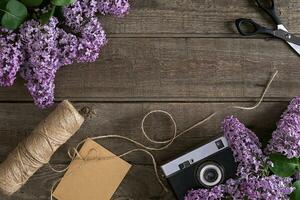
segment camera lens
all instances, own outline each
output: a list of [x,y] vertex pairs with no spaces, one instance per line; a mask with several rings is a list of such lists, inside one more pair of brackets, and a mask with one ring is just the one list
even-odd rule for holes
[[202,185],[205,187],[211,187],[216,185],[223,181],[224,177],[223,168],[218,164],[214,162],[206,162],[199,166],[197,170],[197,178],[201,185]]
[[210,169],[212,168],[208,169],[205,171],[204,172],[204,179],[209,182],[213,182],[217,180],[218,176],[218,172],[214,169]]

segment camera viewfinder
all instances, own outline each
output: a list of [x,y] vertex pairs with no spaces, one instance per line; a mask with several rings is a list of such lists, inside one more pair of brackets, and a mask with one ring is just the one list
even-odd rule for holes
[[216,145],[218,149],[220,149],[224,148],[224,144],[223,144],[222,140],[219,140],[215,142]]
[[181,169],[183,169],[189,167],[191,165],[189,161],[186,161],[184,162],[179,165],[180,170]]

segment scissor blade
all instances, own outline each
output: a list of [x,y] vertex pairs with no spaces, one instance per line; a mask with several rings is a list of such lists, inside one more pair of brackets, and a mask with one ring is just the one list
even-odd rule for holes
[[287,42],[298,54],[299,56],[300,54],[300,46],[296,44],[288,42]]
[[[292,48],[298,53],[299,56],[300,54],[300,45],[298,45],[294,43],[290,42],[286,40],[285,40],[291,47]],[[278,31],[279,30],[284,30],[282,31],[288,32],[288,30],[283,26],[285,25],[280,24],[278,25],[277,26]]]

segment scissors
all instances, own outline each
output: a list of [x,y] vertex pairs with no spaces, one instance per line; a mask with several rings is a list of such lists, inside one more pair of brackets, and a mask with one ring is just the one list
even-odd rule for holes
[[282,23],[276,12],[276,7],[274,1],[275,0],[255,0],[258,7],[260,8],[269,15],[277,26],[275,30],[270,28],[265,27],[257,23],[251,19],[241,18],[237,19],[235,22],[237,29],[241,35],[246,36],[250,36],[259,34],[263,34],[270,35],[277,38],[284,40],[286,42],[300,55],[300,38],[299,38],[292,34],[288,32],[288,31]]

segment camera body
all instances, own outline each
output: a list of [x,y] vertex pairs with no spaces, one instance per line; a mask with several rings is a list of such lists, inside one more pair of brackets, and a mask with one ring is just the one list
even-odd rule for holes
[[173,190],[179,200],[183,200],[187,192],[192,189],[209,188],[222,183],[226,181],[227,179],[235,177],[237,168],[237,165],[235,161],[231,150],[228,146],[228,143],[225,137],[221,137],[189,152],[161,166],[162,171],[167,179]]

